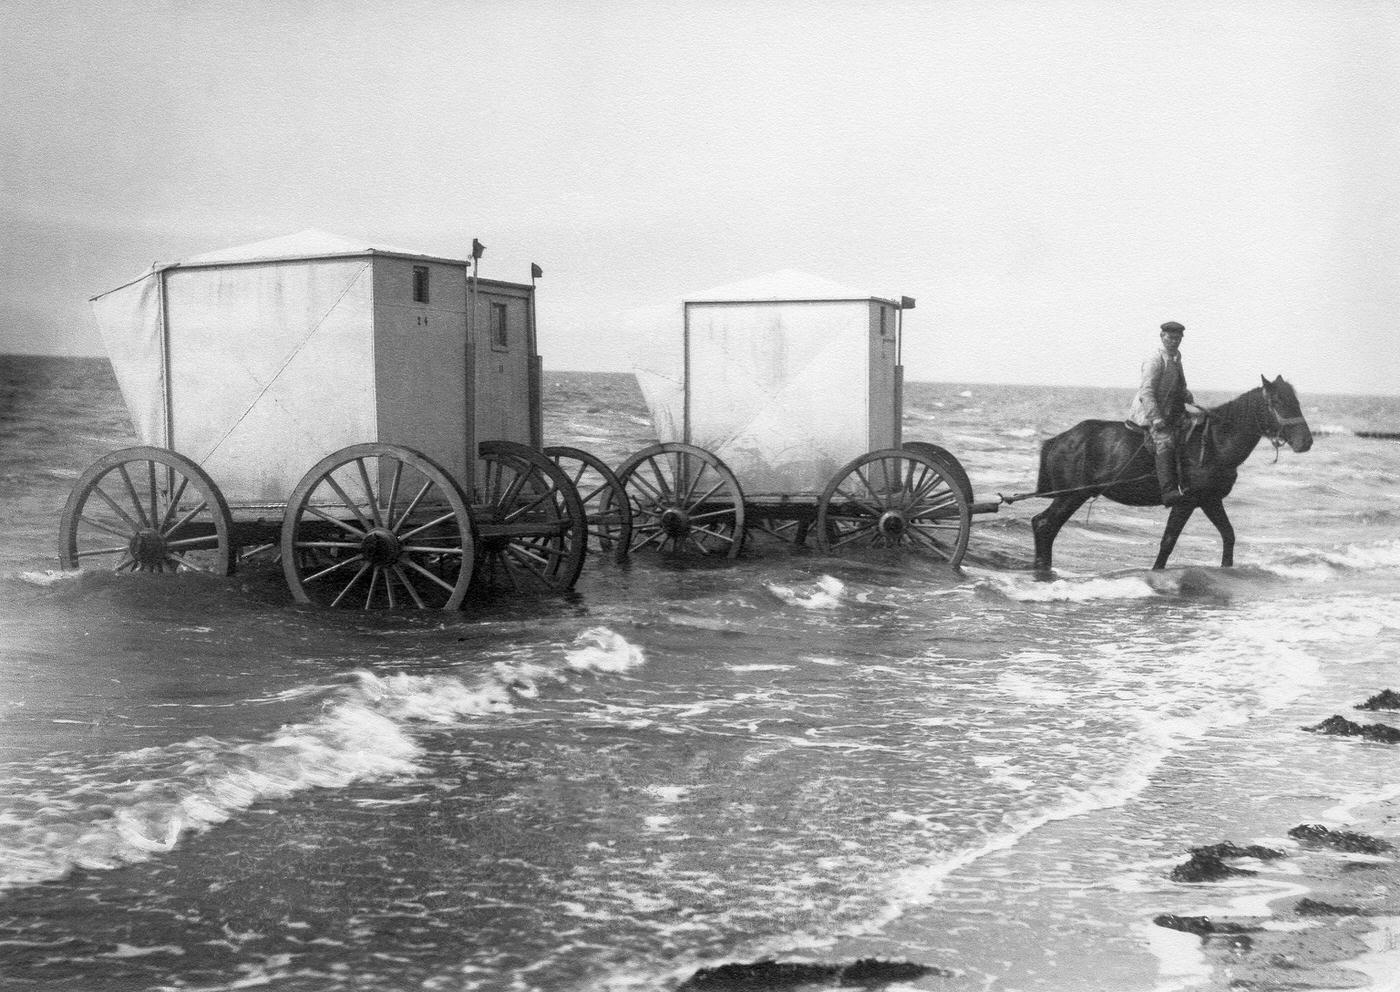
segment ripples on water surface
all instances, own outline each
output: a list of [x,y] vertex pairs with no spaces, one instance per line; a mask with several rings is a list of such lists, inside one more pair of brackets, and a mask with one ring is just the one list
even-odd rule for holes
[[[700,966],[765,957],[843,961],[877,954],[956,970],[925,988],[1155,989],[1171,985],[1170,936],[1149,924],[1156,912],[1199,912],[1202,895],[1165,877],[1192,844],[1279,838],[1287,828],[1393,787],[1385,748],[1346,746],[1297,731],[1392,683],[1399,611],[1395,446],[1332,434],[1303,457],[1261,448],[1245,466],[1232,506],[1242,567],[1222,573],[1213,528],[1193,520],[1167,573],[1147,573],[1162,515],[1097,504],[1061,535],[1056,582],[1028,575],[1030,500],[977,523],[963,574],[917,563],[855,562],[771,549],[722,566],[590,562],[573,599],[478,606],[460,616],[332,614],[293,607],[277,573],[258,570],[229,580],[55,575],[49,557],[66,488],[90,460],[128,442],[119,398],[100,364],[33,363],[6,385],[0,677],[0,973],[17,987],[380,989],[671,988]],[[980,495],[1030,489],[1039,440],[1083,417],[1117,414],[1123,392],[911,384],[905,435],[940,442],[962,457]],[[625,376],[547,375],[549,440],[588,447],[615,463],[647,440],[645,412]],[[1312,427],[1391,429],[1397,402],[1310,397],[1298,381]]]

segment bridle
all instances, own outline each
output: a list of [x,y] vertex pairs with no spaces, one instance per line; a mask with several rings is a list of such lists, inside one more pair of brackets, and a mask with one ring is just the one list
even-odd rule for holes
[[1280,414],[1274,405],[1273,397],[1268,391],[1264,391],[1266,409],[1274,421],[1274,428],[1265,427],[1263,432],[1275,448],[1276,459],[1280,448],[1287,442],[1283,435],[1288,428],[1297,425],[1306,424],[1306,420],[1303,416],[1285,417]]

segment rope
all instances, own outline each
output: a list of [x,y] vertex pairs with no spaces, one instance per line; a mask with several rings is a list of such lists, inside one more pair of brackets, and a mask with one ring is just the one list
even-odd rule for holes
[[1129,484],[1155,478],[1155,473],[1149,473],[1130,479],[1117,478],[1104,483],[1097,483],[1064,489],[1007,495],[997,494],[1000,502],[1010,504],[1031,498],[1053,498],[1057,496],[1091,490],[1099,490],[1122,484]]
[[[1129,484],[1156,478],[1155,472],[1141,475],[1133,479],[1122,479],[1121,474],[1105,483],[1096,483],[1064,489],[1017,494],[1009,496],[997,493],[1000,503],[1010,504],[1031,498],[1053,498],[1058,496],[1092,490],[1102,490],[1120,484]],[[1145,435],[1138,449],[1141,450],[1150,448]],[[1125,472],[1132,463],[1132,457],[1130,457],[1119,472]]]

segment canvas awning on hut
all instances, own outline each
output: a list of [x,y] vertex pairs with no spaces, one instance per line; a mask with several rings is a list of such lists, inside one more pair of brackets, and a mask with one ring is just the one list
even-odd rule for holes
[[897,319],[899,303],[796,270],[784,270],[688,295],[680,304],[634,312],[628,322],[640,344],[634,369],[660,441],[685,441],[713,452],[734,470],[746,492],[796,493],[817,489],[844,463],[870,450],[898,442]]

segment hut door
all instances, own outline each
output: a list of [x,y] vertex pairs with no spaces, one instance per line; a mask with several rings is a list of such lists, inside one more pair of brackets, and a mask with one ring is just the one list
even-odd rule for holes
[[529,444],[532,440],[531,402],[528,323],[529,315],[527,297],[483,290],[478,293],[476,309],[477,327],[475,402],[477,440],[506,440]]

